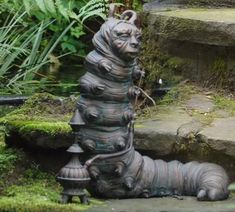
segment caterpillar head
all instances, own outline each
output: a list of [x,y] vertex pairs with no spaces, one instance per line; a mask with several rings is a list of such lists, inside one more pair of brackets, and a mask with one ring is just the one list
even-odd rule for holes
[[93,43],[97,51],[99,52],[108,58],[113,58],[113,60],[117,59],[122,60],[128,62],[133,61],[137,56],[139,52],[141,36],[141,31],[136,27],[137,16],[135,12],[130,10],[126,10],[121,16],[120,19],[112,18],[114,17],[109,17],[96,34],[93,39]]
[[120,22],[112,29],[111,33],[111,37],[112,49],[115,55],[121,58],[122,60],[127,61],[134,60],[132,59],[136,58],[139,52],[141,34],[139,29],[133,24],[126,22]]

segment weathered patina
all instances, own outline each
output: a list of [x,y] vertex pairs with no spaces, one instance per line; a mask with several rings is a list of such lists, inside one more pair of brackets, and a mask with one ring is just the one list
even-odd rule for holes
[[88,170],[91,178],[90,184],[88,188],[91,194],[102,197],[111,198],[122,198],[164,196],[183,195],[197,196],[198,200],[222,200],[228,198],[228,178],[223,168],[215,164],[192,162],[183,164],[178,161],[173,161],[168,163],[161,160],[153,160],[149,157],[140,155],[133,147],[134,127],[134,119],[135,115],[133,107],[133,103],[141,91],[138,87],[134,85],[133,80],[141,77],[145,74],[139,67],[137,63],[137,58],[140,46],[141,32],[136,26],[137,16],[134,11],[127,10],[117,19],[113,17],[111,11],[110,16],[93,38],[93,43],[95,48],[86,58],[85,66],[88,72],[80,79],[81,91],[81,96],[77,104],[77,108],[80,115],[85,124],[80,130],[81,139],[80,144],[83,149],[90,160],[86,161],[85,166]]

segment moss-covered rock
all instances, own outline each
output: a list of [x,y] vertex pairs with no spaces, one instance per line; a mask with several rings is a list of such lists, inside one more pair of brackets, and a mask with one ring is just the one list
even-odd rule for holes
[[154,24],[157,29],[158,33],[163,35],[168,38],[172,39],[188,41],[197,43],[201,43],[210,45],[229,46],[235,46],[235,41],[234,37],[235,29],[233,24],[235,19],[235,9],[212,9],[190,8],[186,9],[182,9],[167,11],[151,11],[150,17],[151,24],[155,23]]
[[183,0],[184,3],[188,5],[203,6],[207,6],[222,7],[226,6],[229,7],[233,7],[235,6],[235,2],[232,0]]
[[235,62],[234,57],[235,41],[234,37],[235,31],[235,9],[229,8],[212,9],[212,8],[183,8],[178,9],[164,10],[157,8],[154,11],[151,7],[151,10],[145,12],[143,16],[145,25],[142,54],[142,60],[147,73],[146,84],[151,86],[156,85],[160,77],[165,82],[176,82],[183,78],[189,79],[199,83],[207,87],[211,87],[222,88],[234,92],[235,73],[234,68]]
[[140,59],[144,68],[146,72],[146,77],[144,81],[144,87],[150,90],[153,90],[159,86],[158,82],[159,82],[160,78],[163,82],[163,86],[171,86],[176,84],[180,82],[182,79],[181,71],[187,62],[178,57],[172,57],[162,51],[158,41],[153,37],[152,36],[151,28],[149,28],[145,27],[143,31],[143,40],[141,52],[140,57]]
[[42,93],[40,94],[36,94],[27,100],[23,106],[19,108],[8,114],[0,119],[0,123],[2,126],[4,125],[8,132],[6,136],[6,142],[15,144],[20,145],[28,145],[34,147],[39,147],[53,149],[69,146],[73,141],[70,127],[68,123],[74,109],[75,99],[67,98],[61,99],[57,97],[47,93]]
[[0,147],[0,211],[24,212],[47,211],[82,211],[87,209],[93,206],[98,204],[102,204],[102,202],[91,198],[91,204],[88,206],[79,204],[80,202],[78,198],[74,198],[72,204],[65,205],[59,204],[60,196],[62,189],[58,182],[56,182],[54,174],[44,172],[40,169],[39,165],[35,163],[28,159],[26,155],[22,152],[18,150],[1,146]]

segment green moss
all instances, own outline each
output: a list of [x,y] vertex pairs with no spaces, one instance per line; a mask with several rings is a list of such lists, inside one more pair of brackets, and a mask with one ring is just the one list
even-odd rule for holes
[[233,8],[223,8],[217,9],[195,8],[188,8],[184,9],[180,9],[168,11],[160,12],[155,12],[158,14],[171,17],[176,17],[184,19],[193,20],[209,21],[218,22],[222,22],[233,23],[235,20],[235,9]]
[[[0,197],[0,211],[23,211],[21,212],[29,211],[35,212],[36,211],[62,211],[60,212],[69,211],[67,212],[74,211],[80,211],[85,210],[91,207],[95,202],[91,200],[91,204],[87,206],[88,205],[81,205],[79,200],[74,197],[74,203],[65,205],[59,204],[60,194],[61,190],[60,186],[55,183],[53,185],[49,184],[46,179],[42,180],[34,180],[34,182],[26,183],[19,185],[13,185],[9,187],[5,190],[5,196]],[[96,203],[97,205],[97,200]]]
[[17,110],[13,111],[10,115],[14,115],[21,114],[27,115],[31,117],[39,116],[40,117],[45,115],[49,117],[50,118],[56,117],[58,115],[62,115],[70,113],[73,111],[75,103],[75,98],[74,100],[70,99],[62,99],[52,95],[48,93],[39,93],[34,95],[27,100],[22,107]]
[[209,7],[214,6],[219,7],[224,6],[222,7],[227,6],[232,6],[234,5],[233,1],[227,0],[188,0],[187,4],[189,5],[196,6],[207,6]]
[[7,113],[11,112],[17,108],[13,106],[0,105],[0,117],[2,117],[6,115]]
[[159,43],[156,40],[152,39],[151,32],[148,30],[151,29],[146,27],[143,31],[143,39],[142,48],[140,56],[141,61],[144,68],[146,72],[146,77],[144,81],[145,85],[145,89],[146,88],[151,90],[155,88],[157,83],[161,78],[164,82],[164,86],[170,86],[176,84],[182,80],[182,76],[180,76],[181,71],[186,62],[178,57],[172,57],[167,54],[160,51]]
[[9,131],[13,130],[23,134],[31,133],[32,132],[37,131],[51,135],[54,135],[58,133],[64,134],[65,133],[69,133],[71,130],[68,123],[72,115],[72,111],[74,110],[75,100],[67,99],[61,100],[54,96],[50,94],[44,93],[36,94],[27,100],[23,106],[19,108],[8,114],[0,119],[0,124],[5,125]]
[[198,91],[198,90],[195,86],[184,84],[179,84],[171,89],[164,97],[159,103],[161,105],[178,104],[182,104],[185,100],[189,99],[191,95],[197,93]]
[[5,126],[1,126],[0,124],[0,147],[5,145],[5,138],[6,130]]
[[219,109],[227,111],[230,115],[235,116],[235,99],[226,97],[219,95],[215,95],[214,97],[214,101],[217,109]]
[[[164,111],[168,111],[167,107],[161,108],[163,107],[157,106],[153,106],[151,107],[147,107],[140,111],[137,111],[137,119],[138,121],[142,121],[148,119],[152,119],[156,117],[158,115],[164,113]],[[138,123],[135,125],[138,129],[139,128],[143,127],[142,123]]]
[[4,146],[0,146],[0,177],[2,177],[12,170],[14,167],[14,163],[15,165],[16,161],[21,159],[22,155],[20,151],[14,149],[8,148]]
[[97,200],[91,199],[91,204],[88,206],[79,204],[80,202],[78,198],[74,198],[72,204],[63,205],[58,202],[60,198],[60,194],[62,190],[61,186],[55,181],[55,176],[48,173],[42,172],[36,164],[31,164],[30,168],[25,168],[24,172],[21,172],[17,177],[18,181],[11,185],[5,188],[5,189],[0,196],[0,211],[20,211],[24,212],[27,211],[31,212],[40,211],[59,211],[63,212],[70,211],[82,211],[87,209],[91,207],[96,204],[102,204],[102,202]]
[[91,199],[91,204],[88,206],[79,204],[80,202],[79,198],[74,198],[72,204],[63,205],[59,203],[60,195],[62,188],[57,181],[56,183],[55,175],[50,173],[42,172],[39,166],[31,161],[27,160],[23,153],[10,148],[0,147],[0,211],[23,211],[21,212],[30,211],[28,212],[43,211],[82,211],[91,207],[98,204],[103,204],[100,200]]
[[9,148],[6,147],[6,145],[1,143],[0,146],[0,198],[4,189],[8,187],[12,182],[17,180],[19,178],[13,177],[13,173],[15,172],[16,166],[19,163],[24,159],[24,155],[22,151],[17,149]]
[[37,131],[51,135],[55,135],[59,133],[61,134],[65,134],[71,132],[71,129],[67,122],[56,121],[56,122],[35,121],[34,121],[10,121],[12,122],[8,122],[8,125],[15,130],[17,130],[20,134],[24,134],[31,133]]
[[205,85],[208,86],[214,85],[214,87],[219,88],[233,89],[234,85],[234,70],[228,67],[228,63],[222,58],[218,58],[214,60],[214,62],[210,65],[209,70],[209,76],[207,80],[206,81]]

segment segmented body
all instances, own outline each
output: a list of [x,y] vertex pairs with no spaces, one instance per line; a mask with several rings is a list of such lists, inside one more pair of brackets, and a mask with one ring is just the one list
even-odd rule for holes
[[[227,198],[228,194],[227,186],[228,184],[228,178],[223,168],[214,164],[192,162],[185,164],[175,161],[167,163],[161,160],[153,160],[136,152],[132,146],[133,134],[133,125],[134,113],[132,103],[135,99],[138,91],[133,84],[133,77],[137,77],[142,74],[137,65],[135,53],[139,50],[139,44],[138,37],[140,32],[136,27],[132,18],[126,20],[124,14],[121,20],[110,18],[105,22],[98,33],[94,36],[93,41],[95,48],[87,57],[85,65],[88,72],[80,79],[81,91],[81,97],[77,106],[86,125],[81,131],[82,138],[80,143],[90,158],[97,156],[96,159],[88,164],[90,174],[92,179],[90,192],[100,196],[114,198],[141,197],[176,195],[192,195],[197,196],[199,200],[217,200]],[[130,36],[128,39],[125,33]]]

